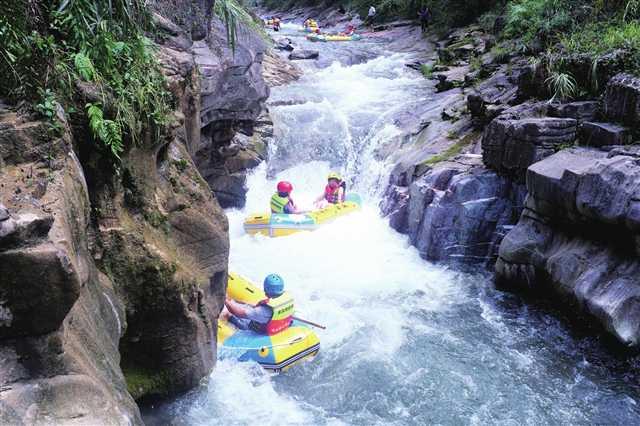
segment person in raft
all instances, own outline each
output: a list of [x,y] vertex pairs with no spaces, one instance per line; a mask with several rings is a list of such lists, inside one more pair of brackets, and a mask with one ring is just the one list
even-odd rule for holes
[[327,181],[328,180],[324,193],[316,199],[315,204],[317,208],[323,208],[330,204],[337,204],[345,201],[346,184],[338,173],[333,172],[328,175]]
[[277,184],[277,191],[271,198],[270,205],[272,213],[285,214],[296,214],[303,213],[303,211],[298,209],[290,194],[291,194],[293,187],[291,183],[287,181],[282,181]]
[[352,24],[348,24],[344,31],[339,33],[339,35],[344,36],[350,36],[354,35],[355,31],[355,26]]
[[225,300],[225,305],[229,313],[228,317],[229,321],[239,328],[245,330],[251,330],[263,334],[271,335],[276,334],[290,326],[294,311],[294,303],[293,298],[284,292],[284,281],[278,274],[271,274],[266,277],[263,284],[263,288],[267,298],[254,305],[244,304],[236,301],[228,297]]

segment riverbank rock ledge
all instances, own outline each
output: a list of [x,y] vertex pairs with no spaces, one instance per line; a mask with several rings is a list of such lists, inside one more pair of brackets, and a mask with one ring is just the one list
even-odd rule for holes
[[577,120],[570,118],[538,117],[515,118],[507,111],[487,125],[482,141],[483,155],[484,162],[487,166],[519,181],[523,181],[526,169],[532,164],[537,162],[566,146],[572,145],[576,140],[578,128]]
[[462,155],[451,161],[440,163],[409,183],[396,180],[396,185],[390,186],[386,201],[382,207],[383,212],[390,215],[390,223],[393,228],[408,235],[412,244],[417,248],[423,258],[435,261],[443,261],[463,267],[478,264],[489,266],[495,261],[499,244],[506,233],[516,221],[521,210],[525,188],[483,167],[479,155]]
[[609,152],[584,148],[572,148],[553,155],[530,167],[527,173],[527,188],[529,193],[521,219],[501,243],[496,270],[498,282],[508,287],[544,292],[549,291],[578,306],[585,312],[594,316],[623,343],[636,346],[640,343],[640,207],[640,152],[636,149],[616,149]]
[[47,131],[48,123],[29,120],[9,110],[0,109],[0,304],[0,424],[141,424],[138,408],[129,393],[120,366],[119,342],[127,327],[124,303],[114,290],[114,283],[97,268],[89,251],[90,201],[82,167],[72,148],[72,139],[67,125],[62,137],[52,139]]
[[314,50],[296,49],[296,50],[289,54],[289,59],[292,60],[296,60],[317,59],[319,56],[319,51]]
[[[150,143],[132,146],[122,153],[117,173],[90,143],[86,128],[65,120],[65,112],[58,107],[59,132],[51,132],[50,125],[9,107],[0,107],[0,338],[0,424],[143,424],[136,401],[147,397],[167,397],[194,387],[214,368],[216,353],[216,319],[223,305],[229,252],[228,223],[211,186],[199,171],[222,164],[229,176],[255,166],[266,152],[262,138],[270,137],[269,118],[258,119],[268,92],[262,78],[260,48],[237,47],[235,58],[230,51],[216,51],[226,37],[221,24],[210,25],[212,1],[202,0],[181,8],[169,0],[149,3],[164,15],[154,17],[163,36],[157,51],[169,87],[176,100],[176,108],[161,136]],[[268,127],[257,135],[252,131],[256,123]],[[251,37],[243,31],[240,43]],[[259,152],[246,152],[256,146]]]

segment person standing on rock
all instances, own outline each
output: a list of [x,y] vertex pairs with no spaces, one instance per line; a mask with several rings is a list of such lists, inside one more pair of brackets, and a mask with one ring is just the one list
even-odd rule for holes
[[418,15],[421,25],[421,29],[424,34],[428,29],[428,25],[431,18],[431,11],[427,6],[423,6],[419,12],[418,11]]
[[370,26],[373,31],[373,25],[376,13],[376,10],[374,6],[372,4],[369,9],[368,14],[366,19],[365,24],[366,25]]
[[278,274],[271,274],[266,277],[263,284],[263,288],[267,298],[255,305],[251,305],[238,302],[228,297],[225,300],[225,306],[229,312],[222,314],[227,316],[230,322],[240,329],[247,330],[252,330],[258,333],[272,335],[280,332],[289,327],[292,321],[294,312],[294,302],[292,297],[284,291],[284,281]]

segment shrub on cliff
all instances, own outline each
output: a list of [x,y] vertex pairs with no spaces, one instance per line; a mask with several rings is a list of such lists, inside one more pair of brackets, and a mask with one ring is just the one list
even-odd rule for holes
[[[151,20],[143,0],[118,1],[110,2],[95,0],[60,0],[50,1],[18,0],[0,5],[0,76],[0,97],[14,103],[22,101],[34,104],[54,106],[59,102],[75,122],[84,122],[93,138],[107,155],[117,159],[130,143],[138,143],[151,132],[150,142],[157,140],[167,123],[168,114],[171,109],[171,99],[153,52],[153,44],[144,34],[151,29]],[[48,111],[47,117],[55,120],[55,115]]]
[[640,0],[589,1],[567,0],[512,0],[507,3],[505,12],[506,23],[502,36],[502,46],[531,56],[532,61],[544,75],[542,80],[552,83],[549,88],[552,94],[560,95],[562,91],[557,90],[557,82],[576,82],[576,87],[571,90],[573,97],[589,97],[600,93],[607,79],[617,73],[622,71],[640,75]]

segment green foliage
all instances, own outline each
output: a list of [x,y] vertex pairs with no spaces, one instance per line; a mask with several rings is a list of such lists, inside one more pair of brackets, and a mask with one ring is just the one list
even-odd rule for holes
[[126,381],[128,391],[135,401],[144,397],[153,396],[157,397],[169,395],[172,389],[171,384],[170,374],[162,371],[154,371],[150,369],[132,366],[131,363],[122,366],[122,370]]
[[571,28],[573,24],[573,20],[571,12],[571,1],[567,0],[518,0],[509,2],[507,9],[507,21],[505,31],[505,36],[510,38],[521,37],[526,43],[530,43],[537,39],[543,43],[554,38],[554,36]]
[[40,94],[41,102],[36,105],[36,111],[46,118],[50,121],[54,121],[56,118],[57,100],[56,102],[55,94],[51,90],[47,89]]
[[259,32],[263,32],[263,27],[262,22],[257,22],[247,11],[242,4],[235,0],[217,0],[214,5],[214,13],[224,22],[228,43],[234,50],[237,43],[237,31],[239,23],[242,23],[250,27]]
[[470,69],[473,71],[477,71],[481,70],[482,66],[482,61],[480,57],[471,57],[469,60]]
[[46,118],[50,125],[49,130],[50,136],[55,137],[60,136],[62,129],[63,129],[62,124],[58,118],[57,111],[59,105],[54,93],[48,89],[41,91],[40,96],[41,102],[35,105],[35,110],[44,117]]
[[[462,152],[462,151],[479,137],[478,133],[474,132],[463,137],[448,148],[444,151],[425,160],[423,164],[428,166],[432,166],[438,163],[449,160]],[[447,137],[449,139],[456,139],[458,135],[454,132],[448,132]]]
[[86,105],[89,122],[89,126],[95,138],[101,141],[104,145],[108,147],[114,156],[119,159],[123,149],[122,133],[119,124],[112,120],[108,120],[104,119],[102,107],[90,103]]
[[181,159],[173,161],[173,163],[178,170],[179,171],[182,173],[183,172],[186,170],[189,164],[187,160],[185,159]]
[[90,58],[83,53],[77,53],[74,57],[74,62],[75,68],[78,73],[84,80],[88,81],[92,81],[96,76],[96,72],[92,62]]
[[575,79],[571,74],[562,72],[553,71],[545,81],[553,96],[550,102],[557,100],[565,101],[574,97],[578,91],[578,87]]
[[495,10],[491,10],[481,15],[478,19],[478,24],[482,29],[488,33],[492,33],[494,29],[495,22],[499,15]]
[[565,35],[561,38],[562,43],[569,52],[578,53],[588,53],[600,55],[616,49],[623,48],[635,51],[640,51],[640,22],[635,20],[630,22],[621,22],[617,20],[611,20],[603,22],[594,22],[584,25],[580,31],[576,31]]
[[491,53],[494,55],[495,59],[498,63],[505,63],[509,61],[511,55],[510,54],[509,49],[502,45],[496,45],[491,49]]
[[626,22],[626,21],[640,18],[640,0],[628,0],[624,10],[622,20]]
[[[58,0],[52,1],[18,0],[0,7],[0,73],[8,76],[0,81],[0,96],[12,102],[24,100],[45,105],[48,98],[55,98],[69,114],[77,111],[76,123],[84,121],[94,137],[105,148],[108,155],[117,161],[129,143],[139,143],[145,134],[152,136],[146,139],[153,143],[161,137],[161,130],[166,126],[171,108],[171,99],[154,53],[153,43],[145,37],[145,32],[152,29],[150,16],[143,0]],[[91,91],[102,97],[102,101],[84,106],[84,94],[77,85],[82,80]]]
[[420,70],[422,74],[425,78],[430,79],[433,75],[433,71],[434,65],[429,63],[430,64],[421,64],[420,66]]

